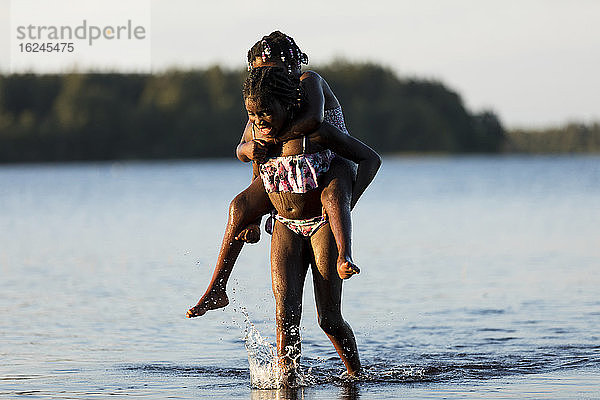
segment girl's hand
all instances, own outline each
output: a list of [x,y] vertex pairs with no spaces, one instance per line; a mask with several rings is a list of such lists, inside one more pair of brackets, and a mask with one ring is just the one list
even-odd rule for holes
[[354,275],[360,273],[360,269],[352,262],[348,260],[344,259],[339,259],[337,263],[337,271],[340,278],[344,280],[350,278]]
[[260,226],[256,224],[251,224],[242,230],[235,238],[237,240],[252,244],[257,243],[260,239]]
[[261,163],[266,160],[267,152],[267,142],[261,139],[254,139],[251,141],[246,143],[245,146],[247,146],[245,153],[250,160],[255,161]]

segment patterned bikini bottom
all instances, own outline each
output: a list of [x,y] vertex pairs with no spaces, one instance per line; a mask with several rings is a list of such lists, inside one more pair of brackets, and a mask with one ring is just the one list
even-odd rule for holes
[[[285,218],[277,214],[272,214],[271,217],[282,223],[289,229],[300,236],[308,238],[312,236],[319,228],[328,223],[326,215],[323,215],[306,219],[291,219]],[[265,226],[268,233],[272,233],[273,222],[270,218]]]

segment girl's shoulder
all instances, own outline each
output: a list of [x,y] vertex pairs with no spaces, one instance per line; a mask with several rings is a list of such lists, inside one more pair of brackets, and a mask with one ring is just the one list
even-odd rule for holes
[[316,72],[311,70],[308,70],[303,73],[300,79],[305,90],[310,91],[318,91],[322,93],[324,98],[324,108],[327,109],[335,108],[339,107],[339,102],[326,80],[322,77]]
[[309,81],[312,80],[322,81],[323,79],[316,71],[310,70],[306,70],[301,74],[300,79],[303,82],[308,79]]

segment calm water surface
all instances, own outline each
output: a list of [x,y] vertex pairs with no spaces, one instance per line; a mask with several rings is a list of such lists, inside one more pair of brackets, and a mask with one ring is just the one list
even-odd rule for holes
[[339,377],[343,367],[329,342],[317,326],[310,278],[306,284],[303,322],[303,360],[308,386],[291,391],[251,389],[248,358],[243,339],[250,322],[269,342],[274,342],[274,307],[270,288],[268,238],[243,250],[230,285],[231,306],[191,321],[183,317],[208,284],[224,226],[229,200],[249,182],[248,166],[228,161],[0,166],[0,396],[11,398],[84,398],[121,397],[194,399],[198,398],[303,399],[469,398],[600,398],[600,156],[584,157],[511,157],[387,158],[378,177],[354,211],[354,258],[364,271],[344,285],[344,314],[355,330],[366,373],[362,381],[350,384]]

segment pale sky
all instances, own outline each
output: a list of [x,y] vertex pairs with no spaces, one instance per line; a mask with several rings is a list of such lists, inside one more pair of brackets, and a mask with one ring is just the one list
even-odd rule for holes
[[[229,67],[243,67],[249,46],[276,28],[294,37],[315,68],[336,58],[379,63],[391,68],[402,77],[430,78],[439,80],[460,94],[469,109],[476,111],[486,108],[494,110],[507,127],[546,126],[576,120],[585,122],[600,121],[600,0],[507,0],[501,1],[473,0],[315,1],[311,0],[295,3],[271,0],[238,1],[136,0],[129,3],[145,10],[150,17],[149,36],[151,52],[149,70],[157,72],[169,67],[190,68],[219,64]],[[14,45],[14,26],[10,28],[10,1],[0,0],[0,71],[11,71],[9,47]],[[106,56],[106,66],[98,60],[94,68],[116,67],[119,63]],[[31,67],[41,72],[50,67],[43,58]],[[89,4],[90,15],[95,14],[93,3],[80,0],[72,4]],[[132,14],[139,21],[145,19],[143,15]],[[29,1],[35,15],[35,1]],[[38,4],[57,4],[41,0]]]

